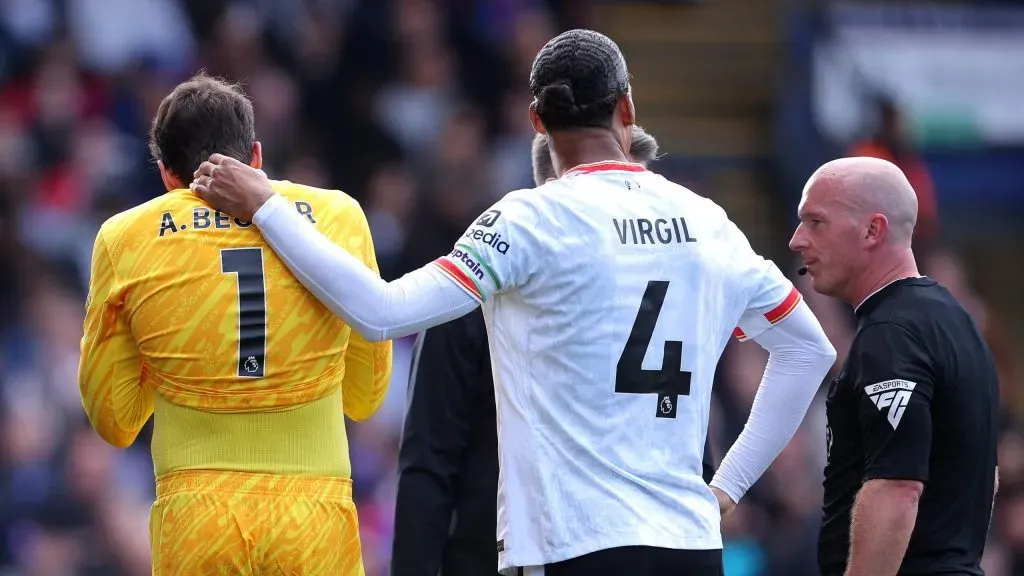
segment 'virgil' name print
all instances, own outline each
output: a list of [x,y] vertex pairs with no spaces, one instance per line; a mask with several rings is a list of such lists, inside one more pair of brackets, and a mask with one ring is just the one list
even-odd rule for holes
[[643,218],[631,219],[612,219],[620,241],[623,245],[630,244],[638,245],[655,244],[667,244],[691,242],[697,242],[696,238],[691,236],[685,218],[666,218],[650,219]]

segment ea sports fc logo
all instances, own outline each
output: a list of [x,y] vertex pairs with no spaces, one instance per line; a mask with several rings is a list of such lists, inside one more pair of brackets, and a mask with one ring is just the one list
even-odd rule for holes
[[505,254],[509,251],[510,244],[502,239],[501,235],[495,232],[485,232],[479,229],[471,228],[464,235],[464,237],[480,241],[485,244],[491,246],[501,254]]

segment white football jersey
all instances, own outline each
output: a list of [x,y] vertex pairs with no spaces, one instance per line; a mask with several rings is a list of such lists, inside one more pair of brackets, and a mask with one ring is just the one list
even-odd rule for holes
[[741,232],[718,205],[638,165],[612,162],[580,166],[542,187],[508,193],[472,224],[450,254],[435,262],[450,278],[483,303],[493,364],[500,450],[497,541],[500,570],[556,562],[612,547],[639,545],[679,549],[721,549],[720,512],[713,494],[702,479],[702,460],[709,416],[712,383],[719,358],[733,332],[742,339],[754,337],[785,317],[800,302],[800,295],[774,265],[755,253]]

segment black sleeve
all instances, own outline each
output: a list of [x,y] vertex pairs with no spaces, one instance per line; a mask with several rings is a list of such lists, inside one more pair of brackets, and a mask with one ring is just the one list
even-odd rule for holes
[[898,479],[927,481],[929,476],[929,460],[932,437],[931,405],[935,380],[931,358],[922,342],[906,329],[894,323],[880,323],[868,327],[861,331],[851,352],[850,366],[854,368],[854,393],[858,398],[858,415],[865,461],[865,479]]
[[489,380],[480,378],[482,355],[472,329],[477,311],[467,316],[425,331],[418,336],[410,380],[409,398],[400,447],[391,576],[436,576],[440,568],[444,547],[449,534],[454,498],[454,487],[463,450],[468,443],[472,411],[481,381],[486,384]]

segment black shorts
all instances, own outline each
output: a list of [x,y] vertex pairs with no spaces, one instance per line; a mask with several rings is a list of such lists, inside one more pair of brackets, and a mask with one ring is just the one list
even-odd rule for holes
[[[724,576],[722,550],[680,550],[642,546],[629,546],[602,550],[572,559],[545,565],[542,576]],[[521,569],[520,574],[533,576],[542,574],[539,570]]]

